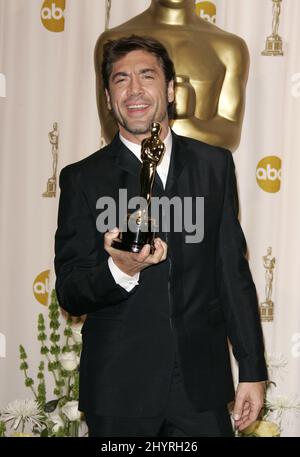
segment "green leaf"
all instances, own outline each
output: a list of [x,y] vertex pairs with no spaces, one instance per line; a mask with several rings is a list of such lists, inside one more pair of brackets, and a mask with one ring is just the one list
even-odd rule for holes
[[34,384],[34,380],[31,378],[26,378],[25,381],[25,386],[28,387],[32,386]]
[[26,362],[22,362],[20,365],[20,370],[27,370],[28,368],[28,364]]
[[27,355],[23,346],[21,345],[19,345],[20,359],[24,360],[25,359],[27,358]]
[[65,336],[70,337],[72,336],[72,332],[71,328],[67,327],[66,329],[65,327],[64,334]]
[[5,423],[2,421],[0,421],[0,437],[4,437],[5,436],[6,428]]

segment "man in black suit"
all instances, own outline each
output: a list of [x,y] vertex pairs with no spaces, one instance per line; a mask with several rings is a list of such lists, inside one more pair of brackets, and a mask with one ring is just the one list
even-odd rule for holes
[[[90,436],[233,436],[227,405],[235,397],[233,413],[235,427],[241,430],[255,420],[263,404],[264,382],[267,378],[262,334],[259,319],[256,291],[245,255],[246,243],[238,218],[238,203],[233,159],[229,151],[174,134],[168,126],[168,109],[174,99],[174,68],[165,48],[157,40],[133,36],[108,42],[104,49],[102,72],[108,106],[114,115],[120,131],[108,146],[88,157],[63,169],[60,176],[61,192],[56,240],[56,289],[60,305],[72,315],[87,315],[83,328],[83,347],[80,366],[80,409],[85,412]],[[110,244],[119,234],[118,227],[107,232],[99,230],[99,198],[109,196],[119,205],[119,189],[126,189],[129,198],[139,195],[140,150],[142,139],[149,137],[150,125],[154,120],[162,125],[161,137],[166,148],[162,163],[158,166],[153,189],[153,197],[189,197],[192,201],[192,213],[197,216],[196,197],[204,197],[204,236],[201,242],[188,242],[186,226],[180,231],[174,230],[174,222],[167,230],[162,217],[153,255],[148,244],[137,254],[114,249]],[[239,366],[239,384],[234,394],[228,347],[228,338]]]

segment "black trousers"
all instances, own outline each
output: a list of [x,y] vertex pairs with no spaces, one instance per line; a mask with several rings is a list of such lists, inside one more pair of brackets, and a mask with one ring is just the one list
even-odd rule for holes
[[230,437],[234,436],[229,413],[226,405],[214,410],[199,412],[195,411],[185,392],[182,377],[176,359],[166,407],[164,413],[158,417],[127,418],[123,417],[103,416],[86,413],[86,420],[89,430],[89,437],[195,437]]

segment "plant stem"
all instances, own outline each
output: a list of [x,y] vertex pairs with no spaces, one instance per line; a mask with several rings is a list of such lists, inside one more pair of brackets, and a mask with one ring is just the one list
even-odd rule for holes
[[68,400],[72,399],[70,397],[70,390],[71,376],[68,376],[68,382],[66,395]]
[[[29,386],[32,391],[36,401],[38,401],[38,396],[33,386],[31,385]],[[25,379],[28,379],[29,377],[27,373],[27,371],[25,368],[24,371]]]

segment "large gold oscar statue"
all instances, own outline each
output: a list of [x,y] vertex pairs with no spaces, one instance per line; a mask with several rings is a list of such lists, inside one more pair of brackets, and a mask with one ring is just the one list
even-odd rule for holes
[[116,124],[107,108],[105,96],[102,83],[101,72],[103,45],[108,39],[114,39],[132,34],[152,36],[162,42],[166,47],[175,65],[176,73],[176,118],[171,122],[173,130],[177,133],[204,141],[211,144],[225,147],[233,151],[239,145],[245,102],[245,89],[248,76],[249,60],[248,50],[244,41],[235,35],[224,31],[214,25],[199,18],[195,12],[194,0],[152,0],[150,7],[140,15],[117,27],[106,31],[100,35],[95,48],[95,59],[97,100],[103,138],[109,143],[117,130]]

